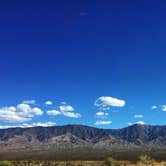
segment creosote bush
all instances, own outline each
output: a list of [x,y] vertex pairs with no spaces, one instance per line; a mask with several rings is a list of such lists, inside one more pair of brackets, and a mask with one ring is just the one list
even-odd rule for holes
[[0,161],[0,166],[13,166],[13,164],[9,161]]
[[156,161],[149,156],[147,155],[143,155],[139,157],[139,162],[140,162],[147,165],[152,163]]
[[107,157],[109,158],[106,158],[105,163],[106,166],[116,166],[117,165],[117,161],[111,157]]

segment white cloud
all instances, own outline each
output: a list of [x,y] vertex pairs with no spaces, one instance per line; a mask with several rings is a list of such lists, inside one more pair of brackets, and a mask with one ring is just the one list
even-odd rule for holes
[[144,125],[146,123],[142,121],[139,121],[134,124],[137,124]]
[[75,110],[73,106],[69,105],[64,105],[65,104],[67,103],[65,103],[62,105],[60,107],[59,105],[59,110],[49,110],[48,109],[47,114],[51,116],[56,116],[61,114],[67,117],[74,118],[80,118],[81,116],[82,115],[73,111]]
[[129,122],[128,124],[129,126],[133,125],[133,123]]
[[34,108],[27,104],[23,104],[24,103],[20,104],[16,105],[18,106],[14,106],[4,107],[0,108],[0,121],[5,122],[14,122],[12,123],[19,122],[24,122],[32,120],[33,117],[37,115],[42,115],[43,113],[43,112],[40,108],[36,107],[34,107]]
[[166,105],[157,105],[159,106],[155,105],[150,108],[153,110],[159,109],[158,110],[166,112]]
[[62,111],[68,112],[69,111],[74,111],[74,108],[70,105],[63,105],[58,108]]
[[26,100],[21,103],[26,104],[32,105],[36,104],[36,101],[34,100]]
[[22,128],[35,127],[39,126],[43,127],[47,127],[54,126],[57,124],[54,122],[43,122],[45,123],[41,122],[39,122],[30,124],[25,123],[17,125],[0,125],[0,129],[14,128],[18,127]]
[[34,108],[32,108],[32,113],[36,115],[42,115],[43,113],[43,112],[40,108],[36,107]]
[[100,118],[104,118],[110,114],[105,112],[100,111],[96,113],[96,117]]
[[16,108],[13,106],[9,107],[6,107],[0,108],[0,121],[5,122],[22,122],[30,120],[30,117],[22,116],[19,115]]
[[61,114],[61,112],[56,110],[48,110],[47,113],[49,115],[56,116]]
[[112,124],[112,121],[107,121],[97,120],[95,123],[95,125],[108,125]]
[[53,105],[53,102],[51,101],[47,101],[46,100],[45,105]]
[[155,105],[150,108],[153,110],[154,110],[158,108],[156,105]]
[[166,105],[161,105],[160,108],[161,106],[161,110],[165,112],[166,110]]
[[143,118],[143,115],[139,114],[135,115],[134,114],[134,118]]
[[32,108],[30,105],[26,104],[18,104],[16,108],[18,114],[24,116],[33,117],[35,115],[42,115],[43,113],[43,112],[40,108],[36,107]]
[[134,123],[129,122],[131,123],[128,123],[129,126],[136,124],[143,125],[146,123],[142,121],[138,121]]
[[70,105],[61,105],[59,108],[62,114],[67,117],[76,118],[80,118],[81,116],[81,114],[77,113],[74,112],[74,108]]
[[4,125],[0,125],[0,129],[4,129],[13,128],[19,127],[17,126]]
[[63,114],[64,116],[74,118],[80,118],[81,116],[81,114],[72,112],[65,112],[64,110]]
[[20,125],[20,127],[26,128],[27,127],[35,127],[39,126],[44,127],[54,126],[57,124],[54,122],[43,122],[45,123],[41,122],[36,122],[38,123],[27,124],[25,123]]
[[100,109],[103,110],[109,110],[111,106],[112,107],[124,107],[126,103],[124,100],[119,99],[108,96],[101,96],[103,97],[99,97],[95,102],[94,105]]

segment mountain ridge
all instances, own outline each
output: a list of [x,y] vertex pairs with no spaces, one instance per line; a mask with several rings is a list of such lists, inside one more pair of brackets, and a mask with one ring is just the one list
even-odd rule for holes
[[15,155],[18,154],[17,157],[23,155],[24,157],[33,153],[34,157],[39,155],[45,156],[49,156],[49,158],[52,154],[54,159],[55,155],[60,157],[68,154],[68,156],[74,155],[78,157],[78,152],[81,157],[84,156],[96,156],[100,157],[113,152],[126,151],[133,149],[140,150],[144,150],[161,149],[166,150],[166,125],[162,126],[156,125],[157,126],[149,125],[139,125],[137,124],[123,128],[119,129],[104,129],[92,127],[84,125],[73,125],[68,125],[60,126],[42,127],[17,128],[0,129],[0,158],[6,154],[11,153]]

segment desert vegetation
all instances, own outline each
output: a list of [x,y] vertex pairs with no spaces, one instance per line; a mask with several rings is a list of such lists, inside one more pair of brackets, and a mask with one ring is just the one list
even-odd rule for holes
[[13,166],[13,163],[9,161],[0,161],[0,166]]
[[[6,161],[2,161],[0,162],[0,166],[104,166],[103,161],[37,161],[31,160],[33,161],[12,161],[10,162]],[[10,165],[7,165],[8,164]]]
[[110,157],[106,158],[106,159],[104,163],[105,166],[166,166],[166,162],[162,161],[157,161],[149,156],[147,155],[143,155],[139,156],[139,157],[137,161],[123,161],[115,160],[114,158]]
[[0,166],[166,166],[166,162],[164,161],[155,161],[154,159],[147,155],[141,155],[138,159],[137,161],[129,161],[117,160],[111,157],[107,157],[104,161],[39,161],[35,160],[15,161],[0,161]]

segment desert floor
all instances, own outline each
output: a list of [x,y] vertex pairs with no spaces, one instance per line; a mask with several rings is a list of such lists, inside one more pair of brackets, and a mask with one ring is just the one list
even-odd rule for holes
[[13,165],[14,166],[166,166],[166,162],[160,162],[146,163],[142,163],[136,162],[138,163],[134,163],[127,161],[117,161],[116,163],[108,165],[103,161],[12,161]]

